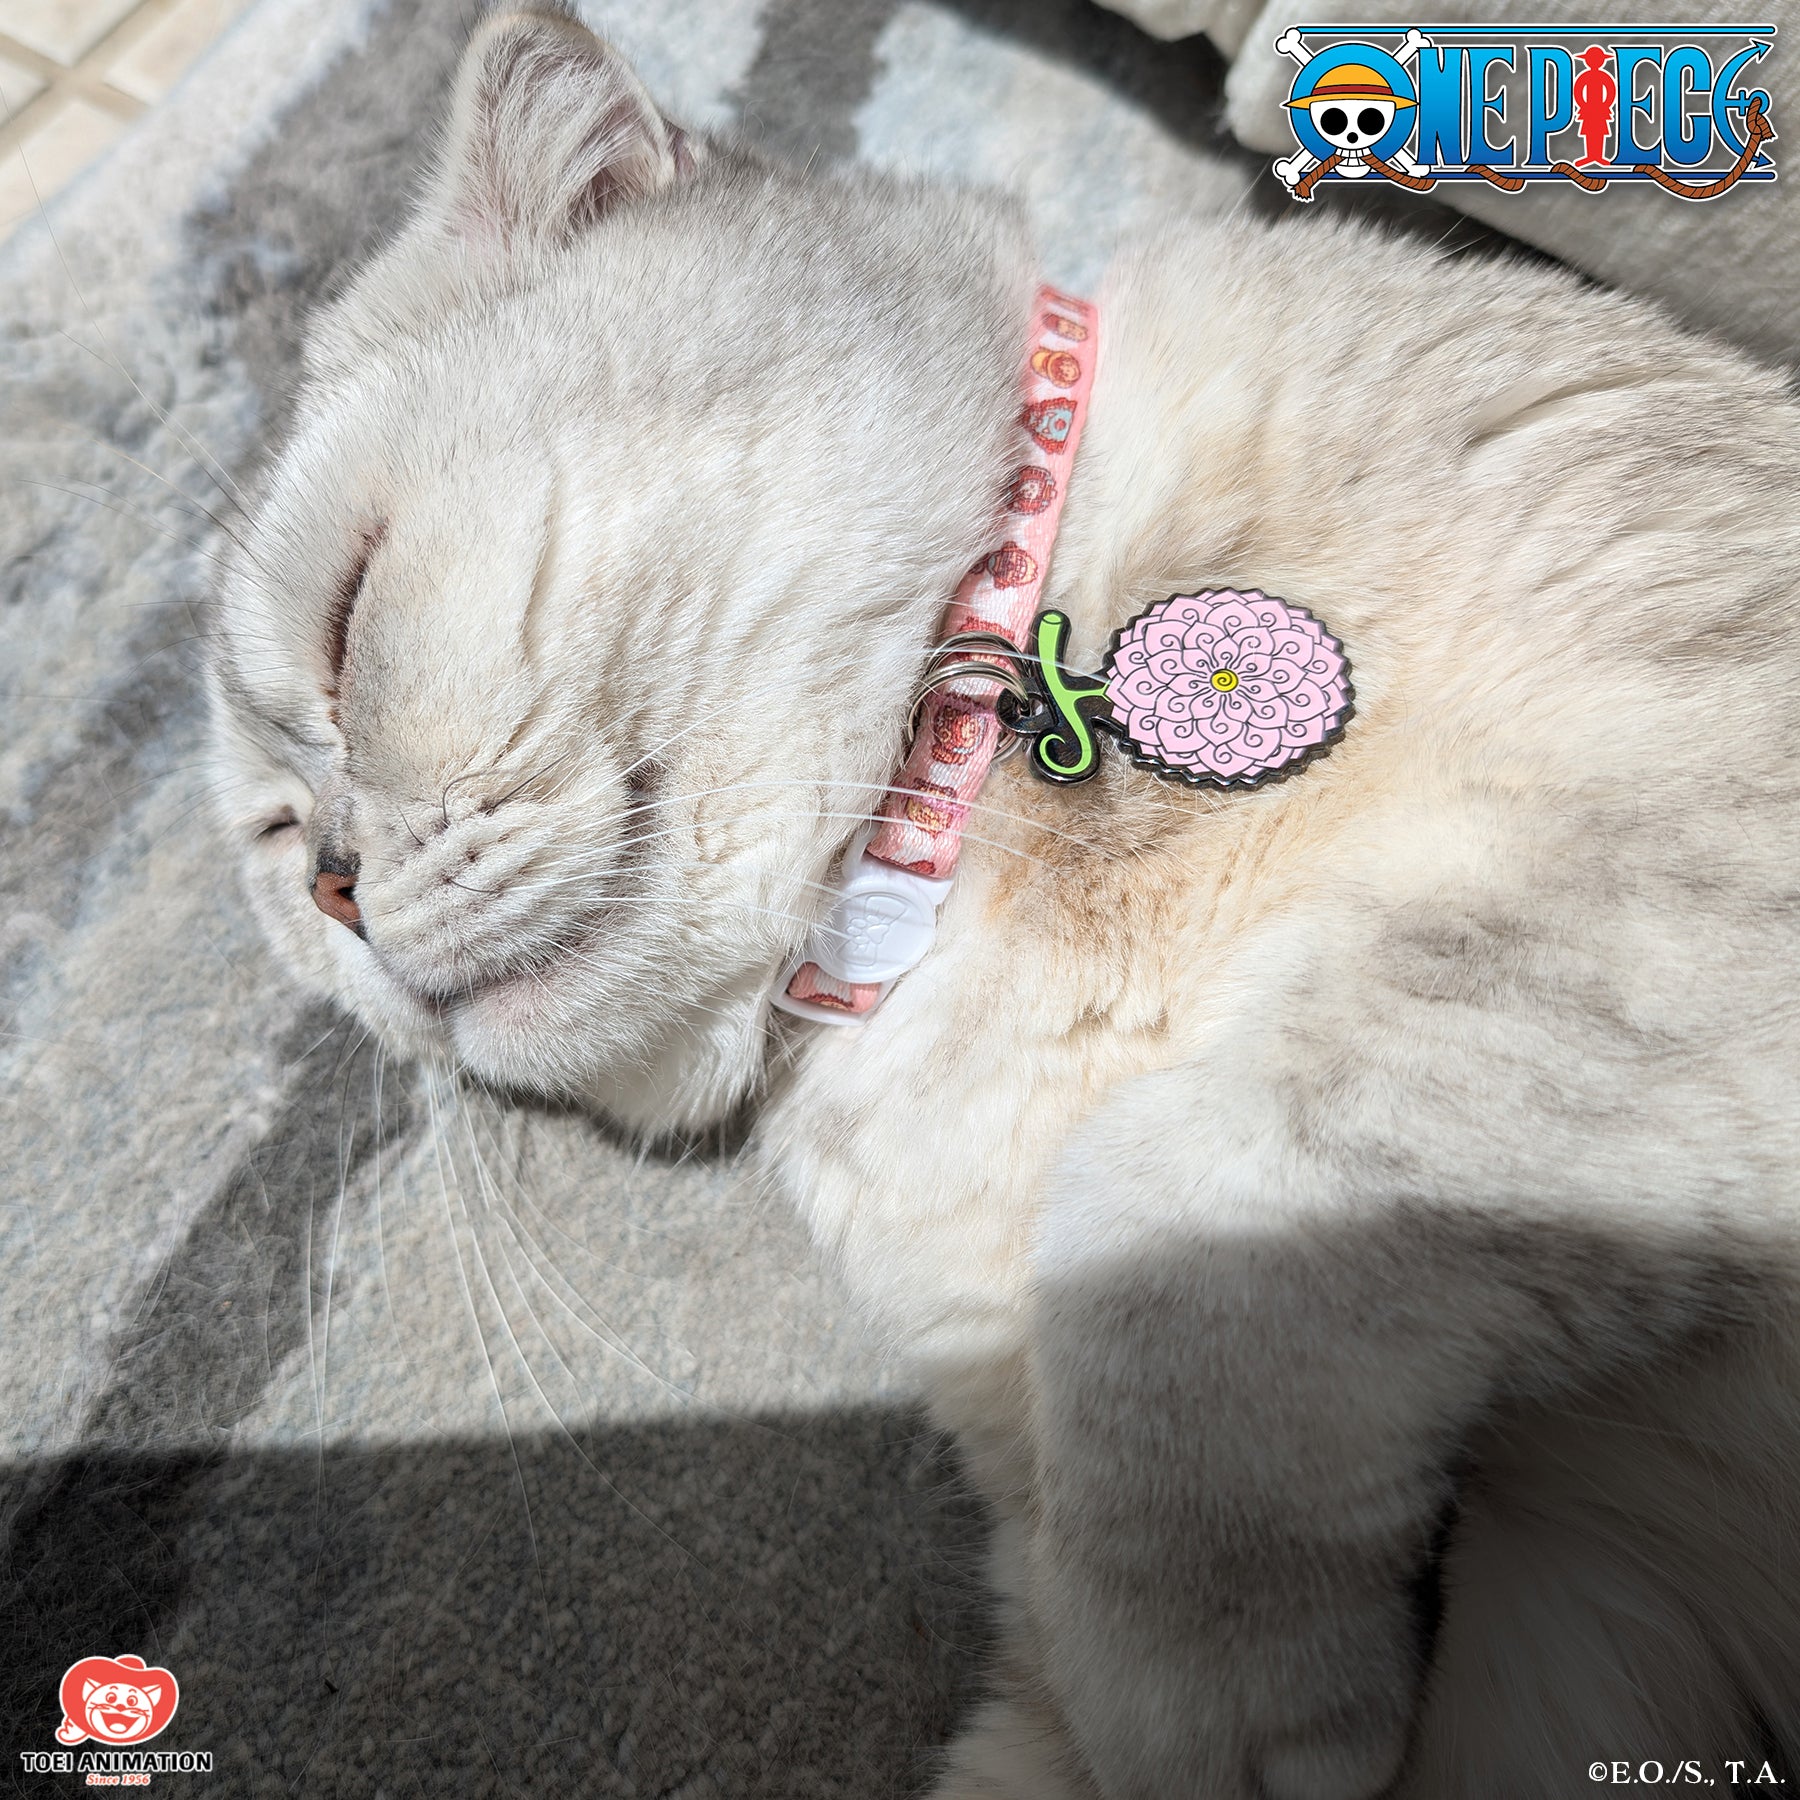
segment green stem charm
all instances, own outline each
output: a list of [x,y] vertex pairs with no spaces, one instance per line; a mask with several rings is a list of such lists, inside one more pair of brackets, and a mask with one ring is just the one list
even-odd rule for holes
[[1105,681],[1101,677],[1072,675],[1064,669],[1061,659],[1071,621],[1061,611],[1049,610],[1039,614],[1034,624],[1033,662],[1027,662],[1027,677],[1039,703],[1033,713],[1014,727],[1031,738],[1030,759],[1039,774],[1057,783],[1074,784],[1091,778],[1099,767],[1099,754],[1093,726],[1110,717]]

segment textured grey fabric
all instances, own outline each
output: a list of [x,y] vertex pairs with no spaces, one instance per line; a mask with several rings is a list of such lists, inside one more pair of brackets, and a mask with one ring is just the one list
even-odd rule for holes
[[[0,732],[0,1235],[0,1785],[45,1794],[78,1780],[22,1773],[16,1751],[52,1749],[58,1675],[77,1656],[133,1652],[175,1670],[183,1705],[159,1746],[215,1753],[214,1794],[878,1795],[911,1792],[979,1682],[981,1516],[777,1198],[755,1193],[717,1148],[647,1161],[580,1116],[455,1089],[402,1066],[285,988],[240,900],[198,776],[209,557],[285,408],[304,311],[400,213],[472,8],[456,0],[262,0],[168,104],[1,253]],[[855,157],[1022,184],[1037,211],[1055,278],[1091,281],[1111,230],[1163,209],[1269,204],[1261,163],[1220,136],[1221,64],[1201,43],[1168,49],[1076,1],[610,0],[589,16],[628,48],[673,115],[744,132],[797,159]],[[1415,205],[1405,223],[1441,237],[1446,215]]]

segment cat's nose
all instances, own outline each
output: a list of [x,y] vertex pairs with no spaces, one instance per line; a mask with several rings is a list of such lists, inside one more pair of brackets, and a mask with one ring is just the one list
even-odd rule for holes
[[312,888],[313,899],[322,912],[356,932],[358,936],[365,936],[360,910],[354,898],[354,889],[360,866],[358,858],[321,854],[316,864]]

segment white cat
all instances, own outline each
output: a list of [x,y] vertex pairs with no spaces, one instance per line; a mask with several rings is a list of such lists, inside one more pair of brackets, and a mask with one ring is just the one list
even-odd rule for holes
[[448,1049],[479,1076],[583,1099],[651,1135],[760,1102],[760,1154],[929,1389],[995,1507],[1006,1642],[993,1694],[947,1759],[939,1796],[1522,1800],[1588,1792],[1591,1763],[1800,1757],[1796,1126],[1799,1121],[1799,414],[1772,373],[1555,271],[1435,256],[1358,230],[1189,224],[1120,251],[1099,294],[1105,346],[1046,599],[1073,616],[1078,661],[1145,604],[1214,584],[1263,587],[1325,619],[1355,661],[1358,716],[1331,756],[1266,791],[1195,794],[1111,758],[1086,788],[1050,788],[1013,759],[987,784],[933,953],[855,1030],[776,1016],[769,1000],[903,749],[910,697],[950,591],[992,539],[1038,262],[1015,205],[866,175],[804,177],[676,131],[614,54],[561,14],[517,13],[482,25],[461,69],[440,169],[412,222],[315,323],[297,422],[226,586],[214,681],[220,770],[258,912],[291,966],[403,1047]]

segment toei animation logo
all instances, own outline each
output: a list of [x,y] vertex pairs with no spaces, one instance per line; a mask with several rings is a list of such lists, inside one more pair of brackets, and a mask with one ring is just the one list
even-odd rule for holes
[[1298,65],[1285,106],[1299,148],[1273,168],[1295,200],[1312,201],[1323,184],[1370,179],[1425,193],[1442,183],[1481,183],[1511,194],[1540,182],[1599,194],[1615,184],[1652,185],[1688,201],[1712,200],[1741,182],[1773,182],[1771,100],[1756,74],[1772,47],[1774,27],[1667,26],[1663,27],[1445,26],[1368,33],[1342,27],[1291,27],[1274,44]]
[[147,1746],[170,1726],[181,1700],[179,1685],[169,1668],[149,1666],[140,1656],[84,1656],[66,1669],[57,1688],[62,1720],[54,1731],[55,1749],[22,1749],[19,1754],[23,1774],[82,1775],[86,1787],[148,1787],[158,1775],[213,1772],[213,1752]]

